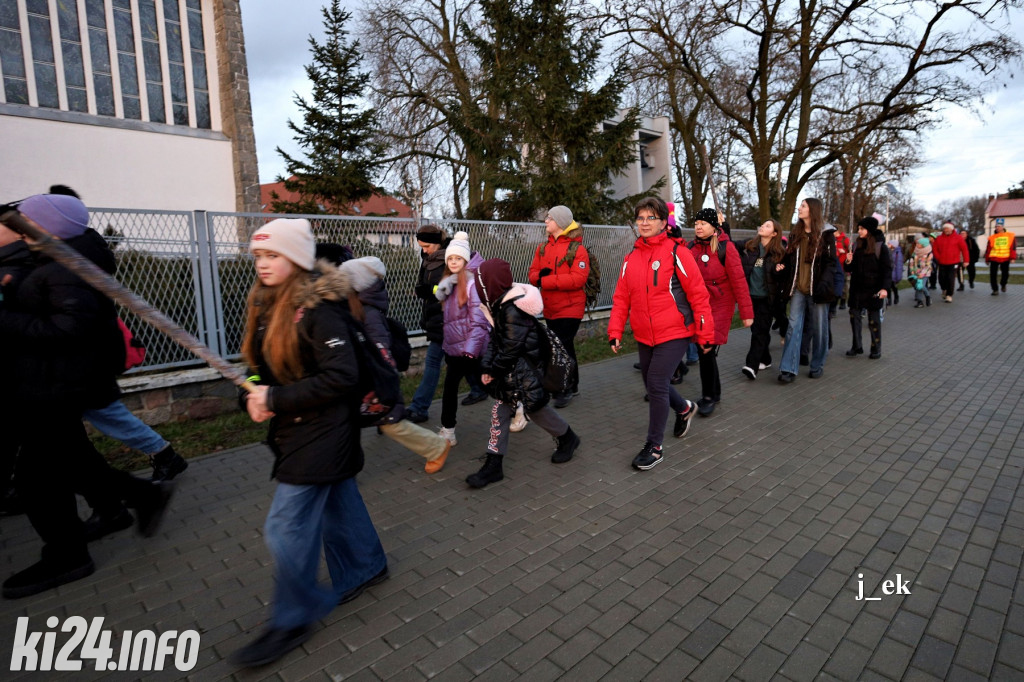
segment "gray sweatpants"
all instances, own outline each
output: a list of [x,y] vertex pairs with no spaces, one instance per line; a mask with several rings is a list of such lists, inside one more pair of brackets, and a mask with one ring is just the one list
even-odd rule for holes
[[[492,407],[491,414],[491,419],[487,451],[504,456],[507,452],[511,421],[516,411],[515,403],[510,404],[497,400]],[[569,430],[569,425],[549,403],[535,412],[525,411],[526,418],[535,423],[552,436],[557,438],[565,434]]]

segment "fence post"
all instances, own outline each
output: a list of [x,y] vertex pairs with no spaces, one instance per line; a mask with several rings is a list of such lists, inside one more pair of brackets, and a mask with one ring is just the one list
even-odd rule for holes
[[201,312],[199,319],[201,330],[200,339],[217,354],[223,356],[225,343],[222,316],[219,303],[219,283],[215,274],[216,247],[206,211],[194,210],[193,217],[198,255],[198,279],[195,283],[197,295],[197,303]]

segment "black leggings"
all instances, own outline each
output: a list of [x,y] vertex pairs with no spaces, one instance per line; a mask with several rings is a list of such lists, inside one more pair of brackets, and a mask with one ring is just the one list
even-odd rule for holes
[[720,400],[721,396],[721,388],[719,372],[717,362],[717,357],[720,346],[714,344],[708,352],[701,351],[699,355],[699,365],[703,398],[710,398],[716,401]]
[[654,346],[648,346],[639,342],[638,346],[641,369],[649,399],[649,424],[646,440],[654,445],[658,446],[662,444],[670,408],[678,413],[685,408],[685,401],[670,384],[671,378],[687,350],[690,338],[670,340]]
[[[560,318],[556,319],[546,320],[547,325],[551,330],[560,340],[568,353],[575,362],[577,358],[574,343],[574,339],[578,331],[581,324],[581,319],[569,318]],[[579,375],[578,370],[578,365],[575,365],[571,377],[571,389],[573,393],[578,392]]]
[[757,373],[760,364],[770,365],[772,361],[770,350],[771,334],[771,326],[773,318],[773,305],[768,297],[751,297],[754,312],[753,323],[751,327],[751,336],[750,347],[745,360],[745,365]]
[[442,398],[442,406],[441,425],[446,428],[454,428],[456,424],[456,418],[458,407],[458,397],[459,389],[462,379],[472,373],[480,375],[480,360],[463,356],[453,356],[445,354],[446,372]]

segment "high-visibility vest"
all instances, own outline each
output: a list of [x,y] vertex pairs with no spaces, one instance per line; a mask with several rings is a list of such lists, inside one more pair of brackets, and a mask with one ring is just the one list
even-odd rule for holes
[[1002,261],[1009,260],[1011,256],[1011,250],[1015,237],[1014,233],[1006,232],[992,234],[989,237],[989,250],[988,257],[993,260],[998,260]]

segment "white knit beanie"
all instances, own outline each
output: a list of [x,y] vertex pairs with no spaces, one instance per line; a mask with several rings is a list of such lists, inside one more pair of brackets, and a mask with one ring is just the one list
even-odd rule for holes
[[308,271],[313,269],[315,262],[315,244],[310,222],[306,219],[282,219],[271,220],[255,232],[251,238],[250,247],[251,252],[260,249],[275,252],[287,258],[301,269]]
[[447,247],[445,253],[445,259],[452,255],[458,255],[468,262],[471,256],[471,252],[469,244],[469,234],[463,231],[458,231]]

